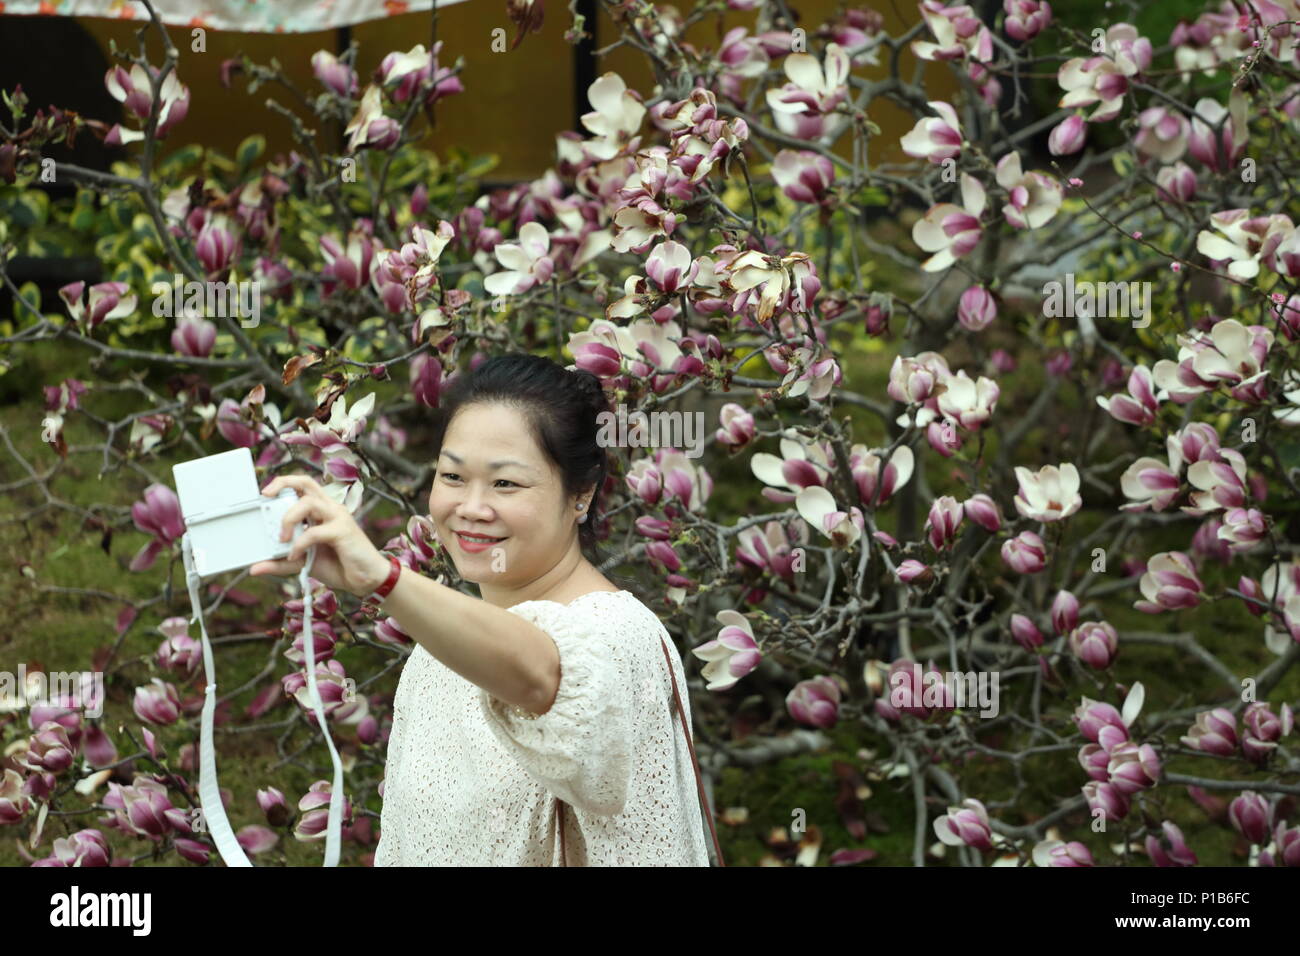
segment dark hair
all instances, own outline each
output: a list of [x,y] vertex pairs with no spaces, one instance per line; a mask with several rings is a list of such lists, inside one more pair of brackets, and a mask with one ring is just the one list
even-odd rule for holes
[[[489,358],[471,372],[458,375],[441,395],[433,416],[432,447],[435,460],[440,455],[446,431],[457,412],[472,404],[501,403],[521,408],[534,439],[561,474],[564,494],[575,496],[594,486],[586,521],[578,524],[579,544],[588,560],[597,567],[609,559],[599,544],[600,526],[605,519],[599,508],[610,470],[607,451],[598,441],[598,415],[611,409],[599,377],[582,369],[570,370],[548,358],[519,351]],[[610,580],[636,594],[636,582],[619,574],[605,573]]]

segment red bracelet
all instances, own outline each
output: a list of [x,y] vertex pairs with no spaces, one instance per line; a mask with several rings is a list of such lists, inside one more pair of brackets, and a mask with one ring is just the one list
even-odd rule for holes
[[365,600],[377,603],[385,598],[392,591],[396,584],[403,566],[397,558],[390,554],[388,558],[391,564],[391,568],[386,580]]

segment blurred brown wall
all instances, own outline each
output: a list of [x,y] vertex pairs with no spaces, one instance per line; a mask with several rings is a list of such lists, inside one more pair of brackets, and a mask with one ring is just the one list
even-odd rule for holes
[[[461,77],[467,92],[437,104],[437,126],[422,144],[434,150],[453,143],[473,153],[490,152],[501,157],[492,179],[532,179],[553,164],[555,133],[574,127],[573,50],[563,39],[569,18],[562,2],[549,2],[542,31],[528,36],[516,51],[492,52],[492,31],[500,26],[513,39],[503,0],[473,0],[439,10],[438,37],[443,43],[440,66],[451,65],[459,55],[466,60]],[[172,145],[198,141],[229,153],[246,135],[265,134],[272,153],[293,147],[287,121],[263,106],[268,95],[291,107],[294,99],[284,90],[266,86],[249,97],[240,78],[226,91],[217,75],[221,62],[242,52],[265,64],[276,57],[296,84],[310,96],[319,91],[310,69],[310,57],[318,49],[336,50],[339,35],[334,30],[305,34],[262,34],[207,31],[205,53],[192,52],[190,29],[174,26],[168,30],[180,53],[179,75],[193,93],[189,115],[172,136]],[[420,12],[352,26],[352,36],[359,44],[362,81],[388,52],[430,43],[431,14]],[[873,145],[872,162],[899,160],[897,141],[913,122],[893,104],[877,103],[869,115],[883,129],[882,142]],[[654,85],[651,71],[639,51],[626,47],[612,51],[597,64],[596,76],[610,69],[621,74],[630,86],[649,96]],[[78,18],[112,63],[109,42],[134,50],[139,23],[97,18]],[[728,28],[754,23],[755,14],[731,12],[721,21],[699,22],[686,37],[699,48],[714,47]],[[834,0],[811,0],[796,5],[801,23],[814,28],[836,11]],[[932,63],[927,70],[933,96],[949,97],[954,87],[947,66]],[[898,33],[915,19],[914,8],[887,5],[883,12],[887,32]],[[596,47],[615,42],[618,32],[603,13],[598,17]],[[21,36],[24,21],[44,18],[0,17],[0,31]],[[904,76],[910,76],[914,61],[908,53],[903,57]],[[155,35],[149,42],[156,63],[159,49]],[[840,149],[849,156],[852,143],[845,136]],[[883,67],[859,72],[869,77],[881,75]],[[51,50],[49,63],[57,62],[58,51]],[[898,9],[906,10],[907,22],[899,17]],[[102,77],[87,77],[88,82],[102,82]],[[66,62],[60,69],[76,69]]]

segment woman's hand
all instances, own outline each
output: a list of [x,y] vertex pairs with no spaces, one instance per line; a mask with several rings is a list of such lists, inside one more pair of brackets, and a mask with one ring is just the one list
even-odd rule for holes
[[310,524],[297,538],[285,559],[257,562],[249,568],[252,575],[296,575],[304,565],[307,549],[315,543],[316,551],[310,574],[333,590],[342,590],[361,597],[368,595],[386,579],[391,564],[368,538],[346,507],[328,496],[317,482],[305,475],[278,476],[262,489],[262,495],[273,496],[286,487],[296,489],[300,499],[284,513],[280,535],[281,542],[290,540],[294,526],[305,520]]

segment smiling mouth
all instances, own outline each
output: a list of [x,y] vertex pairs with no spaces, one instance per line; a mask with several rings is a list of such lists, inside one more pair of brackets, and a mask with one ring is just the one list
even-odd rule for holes
[[505,537],[492,537],[476,535],[472,535],[457,531],[456,534],[461,538],[472,543],[493,543],[505,540]]

